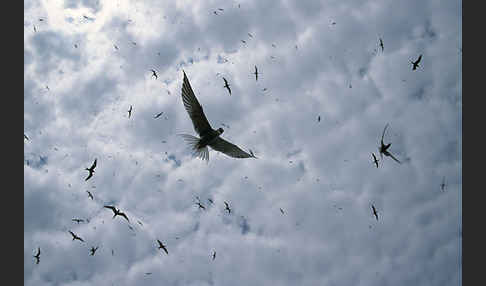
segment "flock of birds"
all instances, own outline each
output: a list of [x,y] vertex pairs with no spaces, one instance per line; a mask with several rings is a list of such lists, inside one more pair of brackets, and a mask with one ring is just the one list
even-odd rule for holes
[[[194,130],[199,137],[187,134],[179,134],[188,144],[192,151],[194,156],[209,162],[209,147],[230,157],[237,158],[257,158],[250,148],[248,153],[236,145],[222,138],[224,128],[213,129],[206,116],[201,105],[195,95],[185,71],[183,69],[183,80],[181,92],[182,102],[192,122]],[[391,143],[385,144],[384,139],[385,134],[388,124],[386,124],[383,131],[380,144],[378,148],[381,161],[384,155],[392,159],[398,163],[401,163],[389,150]],[[123,218],[130,224],[128,216],[114,205],[104,205],[103,208],[110,209],[113,213],[113,220],[118,216]],[[97,163],[96,157],[90,168],[85,168],[89,173],[85,180],[87,181],[94,176]],[[162,249],[168,256],[169,253],[166,245],[157,238],[158,250]],[[422,58],[422,54],[414,61],[410,61],[412,65],[412,71],[417,69]],[[73,241],[78,240],[81,242],[86,242],[83,238],[69,230]],[[230,97],[232,93],[230,85],[226,78],[222,77],[224,83],[223,87],[228,90]],[[41,249],[38,247],[37,252],[34,256],[36,265],[40,262]],[[378,211],[372,203],[371,207],[372,215],[378,220]],[[89,250],[90,255],[93,257],[100,246],[92,246]],[[224,201],[224,211],[231,215],[231,209],[228,202]],[[379,160],[374,153],[371,153],[374,165],[379,168]],[[197,197],[196,205],[204,211],[206,208]],[[255,64],[253,74],[258,82],[259,71]],[[158,75],[156,69],[150,69],[153,78],[158,79]],[[384,44],[382,38],[379,38],[379,45],[384,52]],[[128,111],[128,118],[131,118],[133,107],[131,104]],[[74,218],[71,220],[77,223],[84,222],[84,219]],[[440,186],[442,190],[445,190],[445,176]],[[216,252],[214,249],[211,256],[212,260],[216,260]],[[92,201],[94,197],[90,191],[86,191]],[[155,119],[160,117],[164,112],[160,112],[154,116]],[[29,137],[24,132],[24,139],[30,141]],[[317,121],[321,122],[321,117],[319,114]],[[223,12],[225,10],[219,7],[218,11]],[[114,44],[114,49],[119,50],[118,46]],[[280,208],[280,213],[285,214],[284,210]],[[146,276],[152,274],[151,272],[145,272]],[[207,200],[212,204],[214,203],[212,199]],[[248,33],[249,37],[253,38],[252,34]],[[34,26],[34,32],[37,32],[35,25]],[[218,15],[216,10],[213,14]],[[42,18],[38,21],[45,21]],[[246,41],[241,40],[245,45]],[[112,255],[115,253],[112,248]],[[137,45],[133,41],[132,44]]]

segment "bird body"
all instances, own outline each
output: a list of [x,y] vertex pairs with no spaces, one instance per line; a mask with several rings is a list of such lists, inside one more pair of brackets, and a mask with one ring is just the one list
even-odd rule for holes
[[91,247],[90,252],[91,252],[91,256],[93,256],[98,248],[98,245],[95,249],[95,247]]
[[159,249],[160,249],[162,248],[166,253],[168,256],[168,251],[166,247],[161,241],[157,239],[157,241],[159,245]]
[[382,53],[384,51],[384,47],[383,42],[381,38],[379,38],[380,44],[380,46],[382,50]]
[[397,159],[392,155],[392,154],[387,151],[388,149],[391,145],[391,143],[385,145],[383,140],[384,138],[385,133],[386,129],[388,126],[388,124],[387,123],[383,131],[381,142],[381,146],[379,147],[380,157],[382,158],[383,154],[386,156],[390,157],[394,160],[399,163],[402,163]]
[[372,156],[375,164],[378,169],[378,161],[379,161],[376,157],[374,153],[372,153]]
[[89,199],[90,197],[93,201],[93,196],[90,191],[85,191],[88,193]]
[[38,247],[38,251],[36,255],[32,256],[35,258],[36,258],[36,264],[39,264],[40,259],[40,255],[41,251],[40,252],[40,247]]
[[372,210],[375,217],[377,221],[378,219],[378,217],[377,212],[373,204],[372,206]]
[[416,70],[417,67],[419,67],[419,62],[421,61],[422,55],[421,53],[419,56],[419,57],[415,62],[411,61],[411,62],[413,65],[412,69],[415,70]]
[[161,112],[157,114],[157,116],[156,114],[154,118],[156,118],[160,117],[163,113],[164,112]]
[[132,117],[131,116],[132,109],[132,105],[130,105],[130,109],[128,111],[128,118]]
[[202,107],[195,96],[185,72],[184,75],[182,89],[182,100],[185,108],[193,124],[194,130],[198,133],[200,137],[198,137],[186,134],[180,134],[189,145],[193,151],[195,156],[207,161],[209,161],[209,153],[208,146],[215,150],[234,158],[255,158],[254,156],[242,150],[237,146],[221,138],[220,136],[224,131],[222,127],[215,130],[212,128],[205,115]]
[[254,75],[255,73],[256,82],[258,79],[258,72],[256,64],[255,66],[255,70]]
[[213,251],[212,260],[214,261],[216,257],[216,251]]
[[229,206],[227,202],[224,202],[225,206],[225,210],[227,210],[230,215],[231,212],[231,208],[230,210]]
[[153,75],[152,73],[152,77],[155,77],[157,80],[158,76],[155,70],[153,69],[149,70],[152,71]]

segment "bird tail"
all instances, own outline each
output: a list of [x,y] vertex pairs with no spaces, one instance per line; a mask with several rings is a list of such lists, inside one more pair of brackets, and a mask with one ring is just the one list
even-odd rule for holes
[[193,157],[194,156],[200,158],[203,160],[209,161],[209,151],[207,146],[201,148],[199,144],[199,143],[201,139],[197,137],[191,135],[185,134],[177,134],[180,135],[187,142],[191,149]]

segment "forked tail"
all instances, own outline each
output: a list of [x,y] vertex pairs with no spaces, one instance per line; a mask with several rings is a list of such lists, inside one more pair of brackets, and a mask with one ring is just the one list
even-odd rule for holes
[[207,146],[200,148],[199,147],[200,138],[191,135],[185,134],[177,134],[180,136],[189,144],[193,156],[200,158],[203,160],[209,161],[209,151]]

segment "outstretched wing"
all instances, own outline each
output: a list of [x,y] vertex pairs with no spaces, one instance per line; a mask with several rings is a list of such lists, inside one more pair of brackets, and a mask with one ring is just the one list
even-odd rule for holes
[[383,153],[385,154],[385,155],[390,157],[396,161],[397,162],[401,164],[401,162],[397,159],[390,153],[387,151]]
[[184,76],[182,88],[182,98],[184,106],[190,117],[192,121],[195,131],[200,135],[212,130],[212,129],[203,111],[202,107],[195,96],[185,72],[184,71]]
[[87,178],[85,178],[85,182],[86,181],[92,177],[93,176],[93,172],[90,171],[90,172]]
[[116,212],[116,208],[113,206],[106,206],[105,204],[104,208],[106,208],[111,209],[115,214]]
[[127,216],[125,215],[127,214],[122,213],[118,214],[123,217],[129,222],[129,220]]
[[388,123],[387,123],[383,131],[381,142],[383,142],[384,137],[387,126],[388,128]]
[[422,54],[418,56],[420,57],[418,58],[416,63],[418,64],[421,60],[422,56]]
[[250,158],[255,157],[250,154],[244,151],[237,146],[225,140],[220,137],[216,137],[209,145],[211,148],[215,150],[223,153],[231,157],[236,158]]
[[96,168],[97,163],[97,159],[96,157],[93,163],[93,164],[90,169],[94,170],[95,166]]

